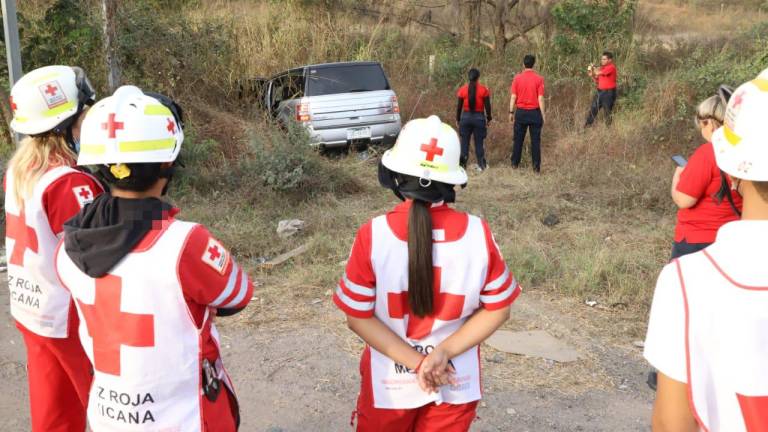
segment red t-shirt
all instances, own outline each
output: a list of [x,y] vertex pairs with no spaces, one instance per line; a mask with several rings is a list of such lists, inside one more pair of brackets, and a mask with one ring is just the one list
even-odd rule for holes
[[[720,171],[716,164],[714,149],[712,143],[707,143],[698,147],[691,157],[681,175],[676,190],[699,200],[693,207],[679,210],[677,216],[678,220],[675,230],[675,242],[685,240],[689,243],[711,243],[715,241],[718,229],[725,224],[739,219],[725,197],[719,205],[713,196],[719,191],[721,184],[721,178]],[[732,190],[733,201],[740,210],[742,206],[742,200],[740,195]]]
[[529,68],[520,73],[515,76],[510,87],[510,93],[517,96],[516,101],[516,107],[522,109],[536,109],[540,108],[538,97],[544,95],[544,79],[537,73]]
[[[490,97],[490,93],[488,88],[478,83],[477,86],[475,107],[474,112],[483,112],[484,108],[484,102],[486,98]],[[457,97],[464,100],[463,105],[463,111],[468,112],[470,111],[469,102],[469,86],[470,85],[466,84],[460,88],[457,93]]]
[[600,68],[599,71],[594,78],[597,84],[598,90],[610,90],[616,88],[617,76],[617,69],[613,63],[609,63]]

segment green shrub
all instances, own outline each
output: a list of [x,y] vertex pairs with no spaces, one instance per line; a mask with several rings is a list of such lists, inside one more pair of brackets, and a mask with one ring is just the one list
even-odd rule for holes
[[352,177],[345,173],[342,166],[319,155],[318,151],[311,146],[309,136],[303,127],[293,122],[285,126],[285,131],[279,130],[275,124],[272,128],[265,127],[261,134],[254,137],[251,142],[252,157],[240,162],[239,175],[244,178],[257,178],[268,188],[275,192],[284,194],[310,197],[320,193],[330,192],[335,193],[354,193],[362,190],[361,184]]
[[550,54],[556,58],[554,63],[561,69],[565,69],[571,74],[582,71],[588,63],[595,61],[596,56],[606,49],[625,56],[632,41],[632,25],[637,4],[637,0],[605,0],[601,1],[587,0],[562,0],[552,10],[552,15],[557,33],[550,43]]

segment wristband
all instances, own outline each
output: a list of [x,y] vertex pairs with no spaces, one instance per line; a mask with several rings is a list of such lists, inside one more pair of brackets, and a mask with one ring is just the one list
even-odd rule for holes
[[426,356],[423,356],[421,360],[418,364],[414,370],[414,372],[418,373],[422,365],[426,358]]

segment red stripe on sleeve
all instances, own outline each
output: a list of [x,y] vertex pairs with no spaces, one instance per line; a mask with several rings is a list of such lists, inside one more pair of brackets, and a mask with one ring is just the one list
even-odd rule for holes
[[493,303],[481,303],[482,307],[487,310],[491,311],[501,309],[510,305],[516,300],[522,291],[520,286],[518,285],[514,290],[511,295],[504,300],[499,302]]
[[369,296],[356,293],[350,290],[344,282],[343,277],[339,282],[339,286],[344,294],[353,300],[361,302],[370,302],[375,301],[375,296]]
[[480,295],[489,296],[500,294],[509,288],[514,278],[510,275],[498,289],[482,291]]
[[365,319],[366,318],[370,318],[374,316],[374,309],[367,311],[362,311],[352,308],[342,301],[335,292],[333,296],[333,301],[339,309],[340,309],[346,314],[353,317]]

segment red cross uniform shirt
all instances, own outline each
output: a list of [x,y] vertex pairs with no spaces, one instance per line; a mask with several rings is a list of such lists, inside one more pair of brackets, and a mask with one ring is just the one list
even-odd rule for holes
[[[103,188],[95,178],[85,172],[74,172],[63,176],[50,184],[43,193],[42,204],[53,233],[58,236],[63,232],[63,223],[71,218],[103,192]],[[6,192],[6,181],[5,176],[3,186]]]
[[53,269],[53,254],[58,240],[63,234],[63,223],[75,215],[104,190],[96,179],[88,174],[66,166],[52,167],[38,179],[30,197],[26,197],[22,205],[17,202],[14,192],[12,168],[7,173],[3,180],[3,187],[5,194],[6,226],[6,242],[9,268],[8,272],[12,314],[19,328],[45,337],[64,338],[76,330],[77,320],[70,319],[74,314],[69,293],[59,284]]
[[[202,324],[208,307],[224,309],[241,309],[247,306],[253,295],[253,283],[249,276],[235,261],[228,250],[202,225],[196,225],[191,231],[185,243],[177,265],[177,271],[183,294],[191,314],[198,326]],[[203,356],[212,359],[219,358],[218,346],[209,332],[203,335]],[[136,246],[136,252],[151,246],[162,231],[153,230]],[[179,210],[175,208],[164,223],[166,227]]]
[[719,231],[714,243],[702,251],[684,256],[665,266],[658,278],[652,304],[643,354],[650,364],[671,379],[688,385],[690,409],[703,431],[720,432],[752,432],[768,430],[768,374],[766,337],[768,331],[768,274],[765,270],[765,245],[768,240],[768,220],[741,220],[726,224]]
[[[375,218],[362,226],[356,236],[347,266],[333,297],[335,304],[348,315],[359,318],[377,318],[417,349],[435,346],[455,331],[479,308],[495,310],[509,306],[521,292],[520,288],[504,262],[486,222],[474,216],[457,211],[444,204],[433,206],[430,211],[433,227],[433,260],[435,275],[435,309],[432,315],[419,318],[410,316],[407,295],[408,255],[407,247],[409,202],[405,202],[386,215]],[[428,395],[420,390],[413,374],[371,348],[361,366],[371,371],[375,407],[380,408],[405,409],[418,407],[431,402],[465,403],[480,399],[478,347],[474,348],[452,360],[457,369],[457,376],[465,383],[457,387],[445,386],[436,394]],[[403,384],[393,391],[391,384],[395,382]]]
[[[203,226],[175,219],[178,209],[173,209],[154,222],[153,227],[125,257],[104,276],[94,279],[77,268],[60,242],[56,257],[56,269],[63,284],[73,293],[81,320],[80,335],[83,346],[94,367],[94,389],[91,393],[88,412],[89,423],[94,430],[114,430],[121,424],[115,413],[137,411],[142,419],[153,417],[153,428],[161,430],[217,430],[217,420],[232,419],[233,386],[221,358],[219,338],[212,316],[220,309],[243,309],[252,298],[253,284],[247,274],[235,261],[229,251]],[[223,390],[214,403],[201,394],[201,363],[204,359],[215,365],[217,375],[229,391]],[[141,394],[141,404],[132,406],[104,396],[117,389],[128,394]],[[203,418],[208,428],[200,426]]]

